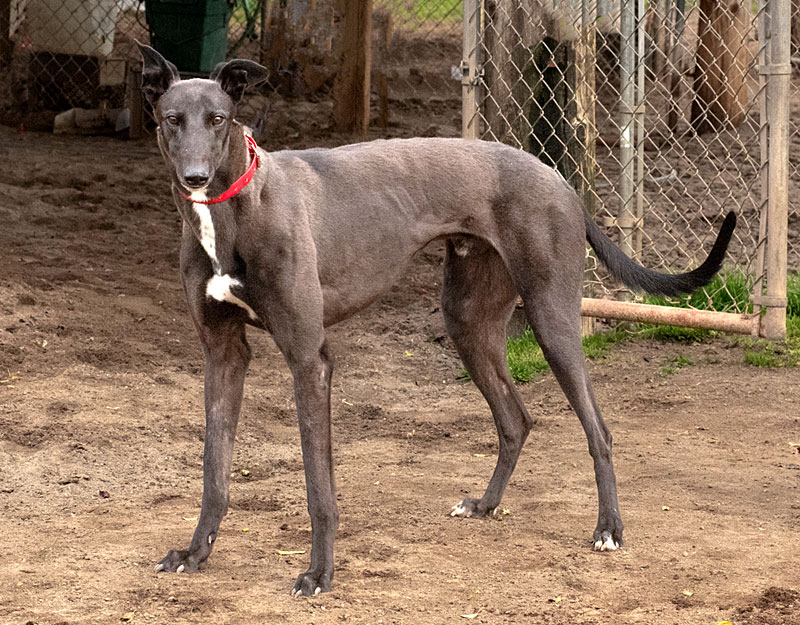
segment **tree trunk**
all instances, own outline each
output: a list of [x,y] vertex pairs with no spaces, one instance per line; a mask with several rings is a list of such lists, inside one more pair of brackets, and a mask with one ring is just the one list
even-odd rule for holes
[[691,123],[696,132],[701,133],[737,127],[743,120],[748,103],[746,76],[749,63],[749,54],[746,46],[749,12],[735,0],[700,0],[699,39],[697,51],[694,84],[695,97],[692,104]]
[[270,83],[289,95],[306,96],[316,91],[332,77],[335,69],[335,61],[332,51],[333,27],[333,0],[280,0],[265,18],[267,31],[262,38],[262,56],[264,64],[271,70]]

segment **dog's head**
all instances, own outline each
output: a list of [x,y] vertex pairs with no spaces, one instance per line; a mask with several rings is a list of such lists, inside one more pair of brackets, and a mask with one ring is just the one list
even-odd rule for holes
[[181,80],[176,67],[154,49],[137,42],[143,60],[142,79],[142,92],[152,106],[159,129],[159,143],[166,159],[173,169],[175,178],[188,192],[205,190],[211,183],[220,165],[227,155],[231,124],[246,86],[266,80],[267,69],[249,60],[237,59],[217,65],[209,79],[195,79]]

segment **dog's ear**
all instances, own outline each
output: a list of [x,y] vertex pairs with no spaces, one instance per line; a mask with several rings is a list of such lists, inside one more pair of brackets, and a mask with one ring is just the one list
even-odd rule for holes
[[210,78],[218,82],[220,86],[232,99],[237,104],[241,99],[247,86],[262,82],[267,78],[268,70],[260,64],[244,59],[235,59],[225,63],[218,64],[212,72]]
[[142,79],[142,91],[146,98],[154,109],[158,100],[167,90],[171,84],[180,80],[179,74],[175,65],[168,61],[155,49],[136,41],[143,60]]

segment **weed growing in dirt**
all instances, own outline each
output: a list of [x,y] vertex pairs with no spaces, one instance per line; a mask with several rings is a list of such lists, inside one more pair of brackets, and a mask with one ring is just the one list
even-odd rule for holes
[[689,359],[681,355],[677,355],[670,360],[668,364],[663,365],[660,369],[662,375],[669,375],[673,374],[680,369],[687,366],[691,366],[694,363]]
[[754,339],[750,337],[738,338],[737,343],[745,348],[745,362],[750,365],[761,367],[771,367],[800,366],[800,315],[787,316],[787,337],[785,342],[772,342],[761,339]]
[[[528,382],[535,376],[548,370],[549,366],[531,330],[527,328],[521,337],[508,339],[507,350],[509,370],[514,380],[521,382]],[[617,330],[609,332],[595,334],[583,338],[583,347],[585,355],[591,359],[596,359],[605,355],[613,344],[627,338],[628,333]]]

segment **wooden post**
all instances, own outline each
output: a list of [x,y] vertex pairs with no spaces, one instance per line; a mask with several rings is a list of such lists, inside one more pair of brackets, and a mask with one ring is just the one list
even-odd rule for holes
[[682,58],[683,40],[683,35],[685,24],[685,0],[676,0],[673,25],[674,35],[673,45],[670,50],[669,82],[670,86],[669,103],[669,111],[667,117],[667,125],[674,136],[676,133],[680,111],[679,103],[682,91],[683,81],[682,72],[684,63]]
[[482,39],[482,17],[483,5],[481,0],[463,0],[463,48],[461,68],[462,76],[462,137],[466,139],[476,139],[480,137],[480,90],[481,84],[480,69],[480,50]]
[[391,10],[376,11],[373,17],[378,34],[377,64],[379,68],[377,75],[378,80],[377,91],[379,108],[379,112],[377,120],[377,126],[384,128],[388,127],[389,123],[389,76],[387,75],[386,68],[388,61],[388,51],[392,35],[393,25],[393,20]]
[[10,39],[10,22],[11,0],[0,0],[0,67],[10,64],[12,53],[12,47]]
[[127,70],[127,79],[126,84],[128,100],[128,104],[130,111],[129,139],[138,139],[142,137],[144,129],[144,104],[141,86],[141,68],[128,65]]
[[369,123],[371,48],[371,26],[372,0],[344,0],[345,9],[342,30],[342,54],[333,89],[334,106],[333,113],[334,122],[338,131],[366,135]]
[[769,0],[771,36],[769,40],[769,64],[759,70],[768,74],[769,169],[769,196],[767,222],[767,238],[765,254],[767,283],[765,296],[755,301],[767,309],[761,321],[761,336],[775,341],[786,337],[788,218],[789,132],[789,117],[791,78],[791,60],[790,56],[791,36],[791,0]]
[[273,2],[269,0],[262,0],[261,5],[261,10],[260,19],[261,23],[260,42],[260,55],[259,59],[261,64],[265,65],[267,61],[269,45],[269,39],[268,35],[271,22]]
[[747,106],[746,76],[749,63],[746,41],[749,27],[749,9],[735,0],[700,0],[700,7],[694,88],[695,94],[691,109],[691,123],[696,132],[701,133],[739,126],[744,118]]

